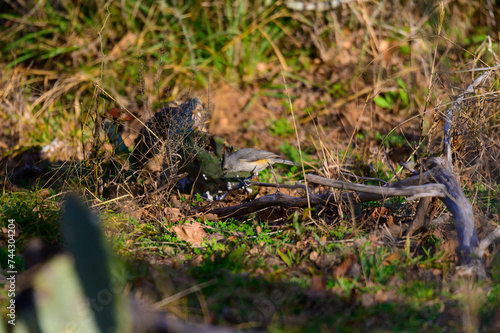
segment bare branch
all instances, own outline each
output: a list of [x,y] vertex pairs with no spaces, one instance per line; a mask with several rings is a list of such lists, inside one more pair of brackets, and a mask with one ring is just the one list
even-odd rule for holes
[[[275,194],[264,196],[243,204],[227,207],[217,208],[210,211],[210,213],[213,213],[225,218],[232,216],[239,216],[246,215],[259,210],[274,206],[286,208],[293,208],[306,207],[308,204],[307,197],[295,197],[284,194],[280,192],[276,192]],[[310,198],[311,205],[326,204],[326,199],[332,195],[312,195]]]
[[[252,181],[247,181],[247,184],[251,186],[270,187],[277,187],[277,184],[275,183],[268,183]],[[306,190],[306,186],[302,184],[296,183],[298,184],[279,184],[280,189],[281,188],[298,189]]]
[[378,186],[359,184],[355,184],[342,181],[328,179],[320,176],[308,174],[306,178],[309,182],[336,188],[380,195],[383,197],[404,196],[419,197],[446,197],[445,186],[441,184],[429,184],[413,186],[397,187]]
[[481,241],[478,247],[475,251],[475,253],[478,257],[482,257],[483,256],[486,249],[490,244],[498,238],[500,238],[500,227],[499,227],[494,230],[494,231],[490,233],[482,240]]

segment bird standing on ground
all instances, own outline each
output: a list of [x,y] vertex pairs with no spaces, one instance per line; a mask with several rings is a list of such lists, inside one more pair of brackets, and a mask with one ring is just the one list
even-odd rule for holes
[[272,165],[276,163],[299,166],[299,164],[282,158],[278,155],[264,150],[249,148],[242,148],[229,155],[224,155],[222,161],[222,169],[224,177],[228,173],[245,172],[249,172],[251,175],[243,180],[243,182],[254,177],[257,174],[268,167],[270,167],[276,181],[277,187],[277,191],[279,191],[279,184]]

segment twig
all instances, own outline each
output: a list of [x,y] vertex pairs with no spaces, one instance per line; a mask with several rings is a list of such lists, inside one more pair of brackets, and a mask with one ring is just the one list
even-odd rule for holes
[[452,166],[451,147],[451,129],[453,113],[461,108],[462,103],[464,100],[467,94],[473,94],[478,86],[479,86],[490,76],[493,71],[500,69],[500,65],[497,66],[493,67],[492,66],[491,70],[485,72],[470,84],[467,88],[454,102],[452,106],[448,111],[445,119],[444,130],[443,153],[446,158],[448,163]]
[[155,303],[153,307],[157,310],[170,303],[180,299],[192,293],[199,291],[204,288],[212,285],[216,283],[215,279],[208,281],[194,286],[169,297],[166,298],[156,303]]
[[480,242],[478,247],[475,251],[475,254],[481,257],[483,256],[486,249],[486,248],[490,246],[490,244],[498,238],[500,238],[500,227],[499,227],[490,233]]

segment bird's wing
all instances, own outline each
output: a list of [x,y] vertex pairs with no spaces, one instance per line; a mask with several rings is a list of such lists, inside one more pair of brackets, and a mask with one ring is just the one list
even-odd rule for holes
[[255,162],[260,160],[267,159],[277,158],[282,159],[280,156],[273,153],[261,150],[257,152],[250,152],[244,156],[241,157],[241,159],[246,161],[249,162]]

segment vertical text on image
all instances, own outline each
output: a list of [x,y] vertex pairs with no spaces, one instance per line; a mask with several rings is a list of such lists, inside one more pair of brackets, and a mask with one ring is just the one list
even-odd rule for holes
[[8,229],[7,240],[8,245],[7,246],[8,257],[7,264],[8,269],[7,274],[9,274],[7,279],[9,286],[8,292],[9,302],[7,308],[7,317],[9,318],[8,323],[15,326],[16,314],[15,300],[16,284],[16,279],[17,273],[15,264],[16,246],[15,241],[16,243],[15,220],[13,219],[9,219],[7,229]]

